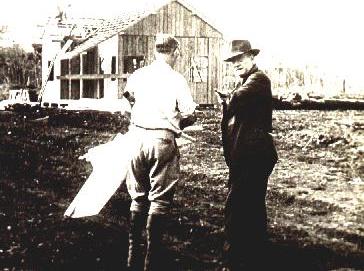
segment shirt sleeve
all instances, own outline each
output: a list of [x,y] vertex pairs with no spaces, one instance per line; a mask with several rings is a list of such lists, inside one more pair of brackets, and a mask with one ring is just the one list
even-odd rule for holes
[[136,85],[135,74],[131,74],[127,79],[127,82],[125,87],[124,90],[124,94],[123,94],[125,98],[126,98],[130,101],[134,102],[135,98],[135,93]]
[[197,104],[194,102],[187,82],[185,78],[181,75],[180,78],[180,84],[179,82],[180,87],[178,88],[177,97],[177,105],[178,109],[182,116],[190,115],[194,113]]

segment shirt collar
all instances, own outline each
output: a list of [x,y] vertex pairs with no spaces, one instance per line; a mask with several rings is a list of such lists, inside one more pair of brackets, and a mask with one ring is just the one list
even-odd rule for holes
[[153,64],[156,65],[161,66],[159,67],[164,67],[169,69],[173,69],[172,68],[168,63],[163,60],[159,59],[155,59],[157,60],[154,60]]

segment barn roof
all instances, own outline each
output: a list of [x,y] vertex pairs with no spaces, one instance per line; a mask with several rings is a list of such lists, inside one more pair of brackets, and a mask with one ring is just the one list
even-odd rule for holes
[[66,18],[60,21],[55,18],[48,17],[48,22],[44,25],[37,25],[39,39],[43,40],[44,39],[49,39],[50,36],[53,39],[58,39],[62,40],[65,36],[74,35],[79,35],[85,37],[96,30],[105,20],[101,18]]
[[205,16],[196,10],[184,0],[162,0],[157,3],[151,5],[145,4],[141,6],[136,6],[128,10],[123,12],[118,16],[111,19],[105,20],[94,32],[87,36],[85,40],[64,55],[64,58],[71,58],[75,56],[118,34],[123,32],[133,25],[137,23],[146,17],[156,12],[161,8],[171,2],[177,2],[184,6],[198,16],[212,27],[218,32],[220,33],[208,20]]

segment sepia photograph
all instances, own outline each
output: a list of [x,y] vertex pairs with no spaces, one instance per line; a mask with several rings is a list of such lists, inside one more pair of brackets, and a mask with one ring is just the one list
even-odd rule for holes
[[364,47],[362,3],[356,0],[339,1],[311,0],[231,0],[219,1],[197,0],[3,0],[0,8],[0,271],[103,270],[158,271],[364,271]]

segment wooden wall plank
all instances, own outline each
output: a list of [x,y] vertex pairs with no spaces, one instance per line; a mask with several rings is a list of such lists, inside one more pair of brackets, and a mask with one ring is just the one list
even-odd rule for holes
[[195,35],[196,36],[200,37],[201,36],[200,31],[200,20],[196,15],[192,16],[194,17],[194,25],[195,23],[194,27]]
[[[122,35],[119,35],[118,40],[118,74],[123,74],[124,67],[123,66],[123,58],[124,54],[123,45],[124,44],[123,37]],[[119,78],[118,79],[118,97],[121,97],[124,87],[123,79]]]
[[142,54],[141,50],[142,52],[142,37],[138,35],[139,36],[133,36],[133,40],[135,41],[134,45],[135,51],[135,55],[140,55]]
[[147,35],[151,36],[149,35],[155,36],[157,32],[158,34],[157,19],[158,19],[157,14],[156,15],[155,13],[151,15],[151,17],[150,21],[146,20],[145,20],[147,25],[148,23],[149,25],[149,33],[147,33]]
[[136,55],[136,51],[137,41],[135,41],[134,37],[136,36],[129,36],[128,43],[128,55]]
[[115,74],[75,74],[73,75],[69,74],[71,75],[58,76],[55,78],[62,80],[66,80],[70,79],[73,80],[82,79],[86,80],[101,79],[120,78],[126,78],[129,76],[126,74],[119,74],[121,75]]
[[164,6],[163,9],[163,31],[161,32],[168,33],[168,6]]
[[183,7],[185,15],[186,15],[186,19],[184,23],[184,27],[186,31],[185,30],[185,34],[192,37],[192,36],[196,36],[195,30],[195,16],[192,12],[192,11],[184,7]]
[[140,22],[139,22],[135,24],[134,25],[134,33],[132,34],[136,35],[139,35],[140,33],[139,29],[140,27]]
[[126,34],[129,35],[134,35],[135,34],[134,29],[135,29],[135,25],[134,25],[132,26],[131,26],[123,32]]
[[141,21],[136,24],[137,28],[137,35],[143,35],[144,31],[143,22],[144,19],[141,20]]
[[159,11],[154,14],[155,20],[155,29],[154,34],[158,33],[159,31],[160,33],[160,15]]
[[216,43],[215,39],[211,38],[209,38],[208,51],[209,60],[208,79],[208,98],[207,102],[211,104],[213,102],[215,94],[214,93],[214,89],[217,89],[216,83],[217,79],[217,72],[216,67],[217,69],[216,52]]
[[176,30],[177,18],[178,10],[177,3],[175,2],[171,2],[170,4],[171,8],[170,9],[171,25],[170,33],[175,36],[176,36]]
[[184,34],[184,22],[185,18],[184,11],[183,7],[180,6],[179,8],[180,22],[179,31],[178,35],[181,36],[185,35]]
[[167,5],[168,9],[168,33],[175,35],[175,10],[174,6],[175,2],[171,2]]
[[124,55],[126,56],[130,54],[131,54],[131,49],[129,45],[129,40],[131,36],[129,35],[125,35],[124,38]]
[[132,48],[130,56],[131,55],[137,55],[139,39],[139,36],[138,35],[134,35],[129,37],[129,46]]
[[143,55],[146,56],[148,52],[148,36],[142,36],[142,46],[143,44],[142,49]]
[[186,9],[187,16],[188,20],[184,23],[186,24],[187,23],[190,26],[187,28],[185,28],[189,31],[186,34],[192,37],[196,37],[197,36],[196,29],[196,17],[191,11]]
[[197,45],[197,51],[199,56],[208,56],[208,38],[197,38],[196,47]]
[[127,43],[128,35],[123,35],[122,38],[123,36],[122,41],[123,44],[122,49],[122,55],[126,55],[128,54],[128,50]]
[[181,24],[180,13],[180,7],[177,3],[173,6],[175,6],[175,12],[174,10],[175,14],[174,16],[175,24],[175,35],[178,36],[180,35],[180,28]]
[[222,76],[221,78],[222,70],[222,61],[220,58],[221,39],[217,38],[210,38],[209,41],[210,46],[210,50],[209,54],[211,59],[212,59],[213,63],[211,63],[211,73],[212,75],[210,88],[211,98],[209,102],[212,103],[217,103],[217,99],[213,92],[214,92],[214,89],[221,89],[222,85]]
[[159,12],[159,27],[158,32],[163,32],[164,22],[164,8],[161,8]]
[[148,47],[147,60],[147,64],[150,64],[154,59],[154,52],[155,38],[150,36],[148,38]]
[[200,26],[199,31],[200,29],[199,33],[200,31],[200,36],[206,37],[207,35],[206,27],[207,25],[202,19],[198,18]]
[[[191,58],[195,56],[196,52],[195,38],[194,37],[190,37],[189,39],[188,37],[188,47],[187,45],[188,51],[188,62],[186,63],[188,66],[190,68],[192,64],[191,62]],[[197,92],[196,88],[196,84],[192,81],[192,75],[190,78],[190,85],[192,89],[192,92],[194,99],[195,102],[198,102]]]

